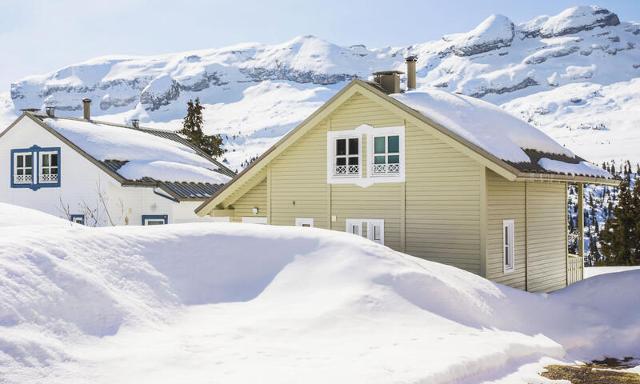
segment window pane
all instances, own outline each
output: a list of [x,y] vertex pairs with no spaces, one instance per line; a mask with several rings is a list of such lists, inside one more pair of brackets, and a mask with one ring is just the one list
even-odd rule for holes
[[375,137],[374,140],[374,153],[378,154],[379,153],[385,153],[385,137]]
[[57,166],[58,164],[58,155],[56,154],[52,154],[51,157],[51,165],[53,166]]
[[43,168],[42,170],[42,174],[47,175],[49,174],[49,168]]
[[24,170],[22,169],[17,169],[16,172],[16,174],[20,176],[24,175]]
[[23,167],[24,165],[24,157],[22,156],[17,156],[17,167]]
[[352,138],[350,139],[349,140],[349,154],[358,154],[359,152],[359,143],[358,145],[359,140],[356,138]]
[[399,164],[399,155],[389,155],[388,158],[388,163],[391,164]]
[[504,261],[505,265],[509,265],[509,248],[506,246],[505,245],[504,251],[505,259]]
[[336,158],[336,165],[340,166],[342,165],[346,165],[346,158],[344,157],[338,157],[340,158]]
[[58,169],[57,167],[55,168],[51,168],[51,174],[58,174]]
[[32,165],[32,155],[30,154],[25,156],[26,164],[27,167],[31,167]]
[[506,225],[504,228],[504,238],[505,246],[508,246],[509,244],[509,237],[508,228]]
[[389,136],[388,139],[388,153],[399,153],[399,136]]
[[373,239],[374,241],[378,241],[381,240],[380,235],[380,228],[378,225],[374,225],[373,228]]
[[336,155],[345,155],[346,153],[346,139],[340,139],[336,140]]
[[348,164],[351,165],[358,165],[358,157],[349,157]]
[[375,156],[374,159],[374,163],[377,164],[385,164],[386,158],[385,160],[385,156]]
[[49,164],[50,156],[48,155],[43,155],[42,158],[43,162],[43,166],[49,166]]
[[27,168],[26,170],[25,168],[25,174],[28,175],[32,175],[32,170],[31,168]]

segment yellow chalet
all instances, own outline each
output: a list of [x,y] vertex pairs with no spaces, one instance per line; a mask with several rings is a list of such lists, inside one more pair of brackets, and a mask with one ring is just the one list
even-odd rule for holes
[[477,99],[436,89],[415,90],[415,58],[408,58],[407,91],[400,91],[400,71],[376,72],[374,82],[354,80],[195,210],[199,215],[224,216],[236,221],[265,224],[316,227],[353,233],[411,255],[461,268],[500,283],[530,291],[553,291],[582,278],[582,257],[567,254],[567,183],[577,183],[580,188],[585,183],[618,184],[609,173],[588,163],[537,129],[491,104]]

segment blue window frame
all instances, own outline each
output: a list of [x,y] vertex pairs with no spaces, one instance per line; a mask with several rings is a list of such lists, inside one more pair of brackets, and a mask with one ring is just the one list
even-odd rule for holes
[[85,223],[85,215],[83,214],[70,214],[70,221],[76,223],[84,225]]
[[11,149],[10,168],[10,182],[11,188],[28,188],[34,190],[41,188],[61,187],[61,152],[60,147],[47,147],[45,148],[35,145],[29,148],[15,149]]
[[168,224],[168,215],[142,215],[142,225],[157,225]]

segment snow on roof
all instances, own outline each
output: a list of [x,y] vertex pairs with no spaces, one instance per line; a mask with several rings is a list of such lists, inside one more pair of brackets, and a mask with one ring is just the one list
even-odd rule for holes
[[412,91],[400,94],[389,95],[458,135],[495,156],[503,160],[514,163],[531,163],[531,159],[523,149],[528,149],[550,154],[562,155],[575,160],[576,164],[554,160],[552,164],[546,161],[538,165],[551,172],[568,174],[610,178],[611,174],[585,162],[579,162],[580,158],[541,131],[531,125],[490,103],[469,96],[454,94],[441,90],[431,88],[427,88],[417,91]]
[[193,148],[173,140],[148,133],[142,130],[103,123],[73,119],[53,118],[47,118],[42,121],[61,134],[97,160],[118,160],[128,162],[116,171],[127,180],[139,180],[145,177],[161,181],[172,181],[199,182],[217,184],[226,183],[231,178],[216,171],[220,168],[215,164],[197,153]]

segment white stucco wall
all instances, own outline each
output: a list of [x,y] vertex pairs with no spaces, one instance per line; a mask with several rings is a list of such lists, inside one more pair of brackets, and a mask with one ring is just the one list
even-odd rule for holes
[[[66,213],[75,214],[84,214],[87,225],[141,225],[142,215],[167,215],[170,223],[201,221],[225,221],[219,218],[199,218],[193,211],[201,202],[186,202],[178,203],[154,193],[153,188],[131,187],[124,187],[112,177],[46,130],[30,119],[25,117],[0,138],[0,201],[16,205],[37,209],[59,217],[66,217]],[[35,191],[27,188],[11,188],[11,149],[29,148],[35,145],[42,147],[60,147],[60,187],[50,188],[41,188]],[[89,212],[94,212],[94,220]]]

